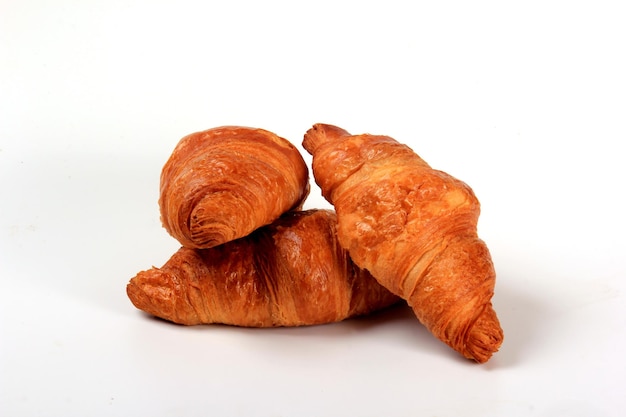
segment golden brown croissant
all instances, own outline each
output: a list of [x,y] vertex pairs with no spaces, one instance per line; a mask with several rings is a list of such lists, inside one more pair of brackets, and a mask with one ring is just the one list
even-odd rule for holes
[[480,208],[479,203],[469,186],[447,174],[433,169],[408,147],[387,136],[353,135],[336,126],[316,124],[304,136],[303,147],[313,155],[313,174],[325,197],[335,208],[338,220],[338,238],[341,245],[348,250],[353,261],[362,268],[369,270],[382,285],[407,300],[421,322],[438,338],[466,357],[481,363],[487,361],[502,343],[503,333],[491,303],[495,282],[495,273],[490,254],[484,242],[478,238],[476,229]]
[[180,140],[162,170],[159,203],[162,222],[166,230],[184,246],[195,248],[209,248],[231,240],[245,236],[259,227],[270,223],[288,210],[299,208],[309,192],[308,169],[300,153],[290,142],[266,130],[233,126],[225,126],[191,134]]
[[334,211],[324,210],[289,212],[270,225],[260,228],[248,236],[210,249],[181,248],[163,267],[140,272],[127,284],[127,294],[134,305],[145,312],[176,323],[188,325],[207,323],[219,323],[252,327],[293,326],[320,324],[338,321],[353,316],[364,314],[390,305],[400,299],[381,286],[369,273],[356,267],[336,240],[336,219]]

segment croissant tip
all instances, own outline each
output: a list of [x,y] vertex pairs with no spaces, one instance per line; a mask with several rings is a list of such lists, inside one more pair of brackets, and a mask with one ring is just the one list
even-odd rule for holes
[[343,136],[350,136],[349,132],[339,127],[333,125],[320,123],[316,123],[305,133],[302,145],[309,153],[313,154],[318,147],[322,144]]
[[126,287],[126,292],[129,299],[134,306],[141,310],[145,310],[146,306],[150,304],[150,299],[137,283],[135,277],[130,280]]
[[166,274],[157,268],[146,271],[142,271],[129,281],[126,288],[127,295],[133,305],[138,309],[155,316],[163,318],[168,318],[172,316],[173,310],[171,289]]
[[499,349],[503,341],[504,335],[494,310],[489,306],[479,317],[472,328],[467,342],[465,348],[465,356],[481,364],[487,362]]

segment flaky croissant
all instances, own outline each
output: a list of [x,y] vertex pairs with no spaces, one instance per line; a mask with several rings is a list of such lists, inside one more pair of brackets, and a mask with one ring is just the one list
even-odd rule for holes
[[480,208],[479,203],[470,187],[446,173],[433,169],[408,147],[387,136],[353,135],[336,126],[316,124],[304,136],[303,146],[313,157],[313,174],[325,197],[335,208],[338,220],[338,236],[340,244],[348,250],[354,262],[371,273],[387,289],[407,300],[421,322],[438,338],[466,357],[481,363],[487,361],[502,343],[503,333],[491,303],[495,282],[495,271],[487,245],[478,238],[476,229]]
[[189,325],[215,323],[252,327],[296,326],[328,323],[371,312],[390,305],[400,299],[377,283],[368,272],[357,268],[336,241],[336,214],[329,210],[311,210],[287,213],[273,223],[257,230],[248,236],[210,249],[201,250],[182,247],[162,268],[154,268],[138,273],[127,285],[127,295],[137,308],[155,316],[180,324]]
[[259,227],[270,223],[288,210],[300,208],[309,191],[308,169],[299,151],[288,141],[266,130],[234,126],[225,126],[191,134],[180,140],[162,170],[159,203],[162,223],[166,230],[184,246],[194,248],[209,248],[245,236]]

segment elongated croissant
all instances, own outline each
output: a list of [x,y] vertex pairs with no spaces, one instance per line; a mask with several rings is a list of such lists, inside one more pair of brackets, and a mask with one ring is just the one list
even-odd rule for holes
[[407,300],[418,318],[435,336],[466,357],[481,363],[487,361],[502,343],[503,333],[491,303],[495,282],[495,271],[488,248],[478,237],[476,228],[480,209],[479,203],[470,187],[446,173],[433,169],[408,147],[387,136],[353,135],[336,126],[316,124],[304,136],[303,147],[313,155],[313,174],[325,197],[335,208],[338,220],[338,238],[341,245],[348,250],[354,262],[371,273],[387,289]]
[[163,267],[140,272],[127,285],[127,295],[137,308],[155,316],[177,323],[187,325],[218,323],[252,327],[296,326],[328,323],[371,312],[390,305],[400,299],[384,288],[366,271],[357,268],[336,241],[336,213],[328,210],[311,210],[287,213],[272,224],[258,229],[247,237],[204,250],[183,247],[169,259]]
[[300,208],[309,191],[308,169],[300,153],[290,142],[266,130],[245,127],[225,126],[191,134],[180,140],[162,170],[159,203],[162,223],[166,230],[184,246],[194,248],[209,248],[247,235],[259,227],[270,223],[288,210]]

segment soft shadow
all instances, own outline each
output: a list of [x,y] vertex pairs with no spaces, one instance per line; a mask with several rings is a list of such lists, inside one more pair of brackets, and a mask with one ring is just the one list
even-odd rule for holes
[[[233,333],[254,345],[255,350],[264,349],[274,352],[277,346],[282,346],[281,351],[286,354],[290,351],[303,353],[301,349],[294,349],[295,346],[304,349],[308,346],[326,346],[330,349],[339,344],[368,343],[374,341],[398,351],[406,351],[424,354],[428,356],[443,356],[463,363],[474,364],[464,358],[437,339],[418,321],[410,307],[402,301],[394,305],[370,314],[347,319],[339,322],[318,325],[295,327],[255,328],[248,328],[216,324],[192,326],[189,331],[211,331]],[[268,335],[272,337],[259,337]]]
[[[238,329],[233,331],[243,332],[252,336],[258,332],[270,332],[275,339],[288,339],[293,342],[301,338],[328,339],[338,340],[345,339],[374,337],[378,340],[385,340],[386,345],[397,344],[399,348],[435,356],[444,356],[463,365],[476,366],[476,362],[466,359],[433,336],[417,319],[411,309],[403,301],[395,305],[369,315],[349,319],[338,323],[294,328],[254,329]],[[480,365],[484,370],[495,370],[517,366],[529,360],[538,342],[538,336],[546,325],[546,318],[549,311],[549,301],[529,292],[522,287],[523,280],[507,274],[501,274],[500,281],[497,285],[493,302],[504,332],[504,341],[500,349],[487,363]]]
[[511,367],[519,365],[527,361],[530,353],[537,342],[537,336],[546,324],[546,319],[549,308],[549,300],[541,298],[522,287],[523,280],[517,279],[514,275],[505,273],[500,275],[493,300],[494,307],[497,313],[504,332],[504,341],[500,349],[486,365],[488,369]]
[[[336,343],[350,343],[367,339],[390,345],[397,345],[398,350],[407,350],[434,356],[443,356],[464,365],[475,366],[475,362],[466,359],[433,336],[417,319],[405,302],[400,302],[394,305],[367,315],[351,318],[340,322],[319,325],[295,327],[259,328],[247,328],[217,324],[202,325],[186,327],[186,331],[201,332],[210,331],[234,333],[254,344],[257,349],[268,343],[267,349],[272,349],[284,343],[301,346],[313,341],[320,341],[329,345]],[[516,366],[527,361],[538,341],[538,336],[546,324],[546,316],[549,309],[548,301],[532,295],[520,287],[520,280],[504,275],[497,286],[493,302],[505,334],[503,344],[490,360],[481,366],[484,370],[494,370]],[[142,313],[146,319],[158,321],[165,326],[180,326]],[[262,335],[271,337],[258,337]]]

